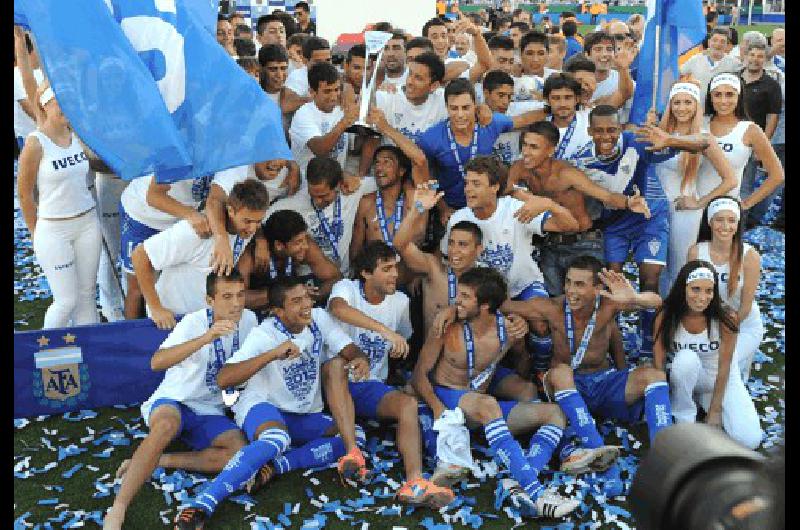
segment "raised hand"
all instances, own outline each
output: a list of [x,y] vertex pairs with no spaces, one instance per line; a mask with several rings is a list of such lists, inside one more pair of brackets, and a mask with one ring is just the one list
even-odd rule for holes
[[432,209],[444,195],[444,193],[438,190],[438,184],[436,180],[431,180],[426,183],[418,184],[414,194],[415,204],[426,211]]
[[515,314],[510,314],[505,316],[506,324],[506,330],[510,339],[517,340],[524,338],[529,330],[528,322],[523,318]]
[[535,217],[548,210],[552,207],[553,201],[549,198],[538,196],[533,196],[525,202],[523,206],[514,213],[514,217],[521,223],[526,224],[532,221]]
[[229,275],[234,266],[233,261],[233,255],[231,247],[227,237],[216,238],[213,247],[210,261],[210,265],[213,272],[219,275]]
[[643,214],[648,220],[651,216],[651,214],[647,201],[641,194],[638,186],[634,185],[633,188],[633,195],[628,197],[628,209],[633,212]]
[[368,123],[374,125],[379,132],[384,132],[389,129],[390,126],[383,111],[379,108],[373,105],[369,110],[366,120]]
[[236,330],[236,323],[232,321],[228,320],[220,320],[213,323],[209,329],[207,333],[210,342],[220,337],[228,335],[232,333]]
[[668,142],[671,137],[670,135],[658,127],[653,125],[646,125],[635,130],[635,134],[638,141],[651,144],[646,150],[651,151],[659,151],[668,146]]
[[628,304],[634,302],[638,294],[629,281],[623,274],[603,268],[599,275],[600,280],[606,287],[609,291],[600,291],[599,295],[612,301],[623,304]]

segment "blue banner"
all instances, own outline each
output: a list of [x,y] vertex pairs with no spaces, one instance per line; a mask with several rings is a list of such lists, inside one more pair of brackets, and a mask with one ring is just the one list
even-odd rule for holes
[[[265,160],[292,158],[283,130],[280,109],[263,91],[255,80],[237,65],[208,31],[215,4],[207,0],[84,0],[78,3],[59,0],[15,0],[15,21],[28,25],[33,32],[47,76],[53,85],[57,100],[79,136],[122,177],[128,180],[155,171],[157,180],[163,182],[202,177],[224,169]],[[160,107],[150,104],[154,94],[160,94]]]
[[94,325],[21,332],[14,332],[14,418],[56,414],[91,408],[145,401],[154,391],[163,378],[164,372],[154,372],[150,367],[150,358],[170,332],[155,327],[150,319],[141,319]]
[[[657,82],[656,109],[662,114],[667,105],[670,88],[679,76],[678,60],[680,56],[701,43],[706,35],[706,27],[701,4],[698,0],[647,0],[647,17],[643,42],[640,48],[635,93],[629,121],[640,125],[645,122],[647,113],[652,106],[653,86]],[[658,73],[655,72],[656,48],[658,48]],[[658,46],[656,42],[656,28],[660,30]]]

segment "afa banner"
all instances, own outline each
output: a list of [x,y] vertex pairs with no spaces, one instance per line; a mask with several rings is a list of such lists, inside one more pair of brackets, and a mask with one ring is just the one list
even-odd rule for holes
[[126,180],[154,172],[159,183],[204,177],[224,169],[266,160],[292,158],[283,130],[280,109],[227,53],[208,30],[217,5],[212,0],[83,0],[77,3],[60,0],[14,0],[15,23],[31,28],[48,79],[52,84],[56,99],[80,138]]
[[14,333],[14,417],[18,418],[62,413],[92,408],[145,401],[163,379],[164,372],[156,372],[150,369],[150,359],[168,334],[169,330],[158,330],[149,318],[94,325],[21,332]]

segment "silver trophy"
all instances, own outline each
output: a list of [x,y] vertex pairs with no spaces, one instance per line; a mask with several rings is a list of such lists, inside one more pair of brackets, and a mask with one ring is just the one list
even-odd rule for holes
[[[346,129],[346,132],[376,136],[381,136],[371,125],[366,122],[366,117],[368,113],[371,100],[376,88],[377,66],[381,61],[383,52],[386,44],[392,37],[392,33],[377,31],[368,31],[364,33],[365,39],[366,53],[361,93],[359,117],[355,123]],[[375,66],[371,80],[367,84],[367,75],[370,56],[377,54],[374,64]]]

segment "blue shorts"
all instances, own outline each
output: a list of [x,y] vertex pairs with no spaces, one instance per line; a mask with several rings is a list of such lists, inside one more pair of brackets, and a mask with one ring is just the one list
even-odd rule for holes
[[[453,389],[446,387],[437,385],[433,385],[434,392],[437,396],[448,409],[455,409],[459,404],[460,400],[463,395],[472,392],[469,390]],[[497,400],[503,415],[503,419],[507,421],[510,411],[520,402],[516,401],[503,401]]]
[[349,382],[348,386],[354,403],[356,415],[360,417],[377,418],[377,409],[381,400],[385,395],[398,390],[378,380],[369,380],[371,381]]
[[178,432],[179,438],[190,446],[194,451],[200,451],[211,446],[214,439],[227,431],[239,429],[234,421],[224,415],[198,415],[188,407],[178,401],[167,398],[160,398],[153,403],[150,410],[150,418],[159,406],[172,406],[180,413],[181,422]]
[[[650,263],[666,265],[669,239],[669,210],[660,206],[651,210],[652,216],[649,220],[640,215],[638,218],[628,217],[604,230],[604,256],[607,263],[624,263],[627,259],[629,251],[633,250],[634,262],[639,263]],[[624,222],[634,218],[636,222]]]
[[120,216],[120,228],[121,232],[120,243],[120,253],[123,271],[134,275],[134,270],[131,257],[136,247],[145,240],[153,235],[159,233],[159,230],[152,228],[137,221],[130,217],[125,210],[121,202],[119,206]]
[[498,385],[509,375],[516,374],[515,370],[502,366],[498,366],[495,371],[489,385],[487,389],[487,394],[493,395]]
[[583,398],[591,413],[606,419],[616,419],[629,422],[634,422],[641,419],[644,407],[644,399],[640,400],[632,405],[625,404],[625,389],[629,374],[629,370],[619,370],[610,368],[603,371],[585,374],[574,372],[573,377],[576,388]]
[[535,298],[542,297],[549,297],[549,293],[547,291],[543,282],[534,282],[529,285],[521,292],[516,296],[511,299],[517,301],[523,301]]
[[265,422],[272,421],[284,424],[294,447],[300,446],[324,436],[335,423],[331,416],[320,412],[316,413],[299,414],[281,411],[270,403],[262,402],[252,407],[247,413],[242,428],[249,441],[254,441],[257,428]]

